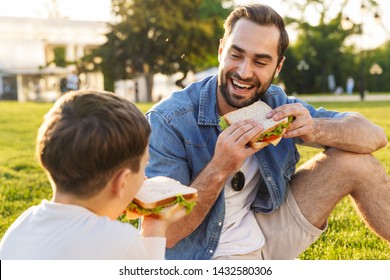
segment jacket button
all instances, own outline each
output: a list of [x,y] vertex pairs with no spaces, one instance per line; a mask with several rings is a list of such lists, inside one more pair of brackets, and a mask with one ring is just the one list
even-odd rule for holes
[[222,222],[220,222],[219,221],[218,226],[222,226]]
[[210,252],[211,255],[213,252],[213,250],[208,251]]
[[267,181],[272,181],[272,177],[268,176],[270,177],[267,177]]

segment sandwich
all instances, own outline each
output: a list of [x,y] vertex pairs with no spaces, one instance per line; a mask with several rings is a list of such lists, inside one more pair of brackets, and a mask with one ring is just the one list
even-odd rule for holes
[[197,190],[194,188],[186,186],[175,180],[164,176],[158,176],[145,180],[143,185],[132,201],[125,210],[126,214],[126,218],[130,220],[137,219],[143,216],[148,216],[157,219],[162,219],[166,218],[180,210],[185,208],[187,215],[191,212],[196,203],[197,197]]
[[293,120],[292,116],[287,117],[278,121],[275,121],[266,117],[267,113],[273,109],[269,105],[261,101],[257,101],[250,105],[236,110],[228,113],[220,117],[219,125],[223,131],[225,129],[234,123],[237,122],[248,119],[254,119],[261,123],[263,127],[263,131],[258,134],[250,140],[248,144],[250,147],[258,149],[263,148],[271,144],[275,146],[279,143],[285,133]]

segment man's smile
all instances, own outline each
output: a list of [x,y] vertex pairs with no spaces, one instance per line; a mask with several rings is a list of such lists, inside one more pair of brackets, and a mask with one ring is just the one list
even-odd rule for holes
[[240,95],[247,95],[253,92],[253,89],[254,91],[256,87],[257,86],[252,83],[244,82],[244,81],[232,78],[230,78],[231,91],[233,94]]

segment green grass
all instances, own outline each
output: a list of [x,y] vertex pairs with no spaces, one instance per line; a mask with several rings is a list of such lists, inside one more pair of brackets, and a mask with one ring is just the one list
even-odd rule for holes
[[[38,204],[43,199],[51,199],[51,188],[44,173],[37,163],[34,157],[34,144],[36,133],[44,115],[53,104],[47,103],[21,103],[4,101],[0,103],[0,234],[0,238],[4,235],[5,231],[20,214],[31,205]],[[300,259],[345,260],[357,260],[390,259],[390,249],[389,245],[374,235],[365,225],[356,212],[352,203],[349,198],[344,198],[329,217],[329,228],[311,247],[301,254]],[[358,111],[377,124],[385,128],[388,138],[390,138],[390,102],[328,102],[323,104],[311,103],[317,107],[322,106],[341,111]],[[390,146],[374,153],[390,173]],[[302,157],[301,162],[305,161],[320,151],[306,147],[299,147]],[[152,104],[137,104],[144,113]]]
[[[301,254],[300,259],[313,260],[317,259],[328,260],[390,260],[390,246],[385,242],[380,239],[369,230],[355,210],[353,203],[350,197],[345,197],[336,207],[329,219],[329,223],[327,231],[309,248]],[[376,102],[333,102],[319,103],[311,102],[316,107],[324,107],[330,110],[345,111],[356,111],[362,114],[376,124],[384,128],[388,139],[390,139],[390,101]],[[390,144],[388,146],[374,153],[384,166],[389,174],[390,172]],[[304,162],[319,152],[319,150],[307,147],[298,147],[301,154],[301,159],[300,163]]]

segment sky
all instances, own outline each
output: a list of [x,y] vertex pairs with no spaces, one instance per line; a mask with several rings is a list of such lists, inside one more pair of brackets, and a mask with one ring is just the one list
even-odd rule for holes
[[53,3],[56,3],[61,15],[67,17],[78,20],[89,20],[106,21],[110,19],[110,8],[111,0],[0,0],[0,16],[32,17],[42,18],[46,18],[48,13],[53,5]]
[[[11,0],[0,0],[0,16],[34,17],[41,18],[47,18],[49,11],[53,11],[53,3],[56,3],[60,14],[71,19],[80,20],[86,20],[107,21],[111,20],[110,7],[111,0]],[[372,16],[373,12],[368,12],[364,18],[366,38],[362,41],[363,47],[373,47],[390,39],[390,1],[386,0],[376,0],[379,4],[379,11],[384,28],[375,23]],[[259,2],[266,4],[272,7],[283,16],[292,14],[287,4],[283,4],[287,1],[279,0],[235,0],[235,4]],[[358,23],[362,21],[362,17],[359,10],[361,0],[350,0],[348,5],[343,13]],[[308,22],[317,20],[310,15],[307,18]],[[337,10],[337,3],[343,0],[332,0],[336,3],[333,7]],[[293,42],[294,34],[289,34]]]

